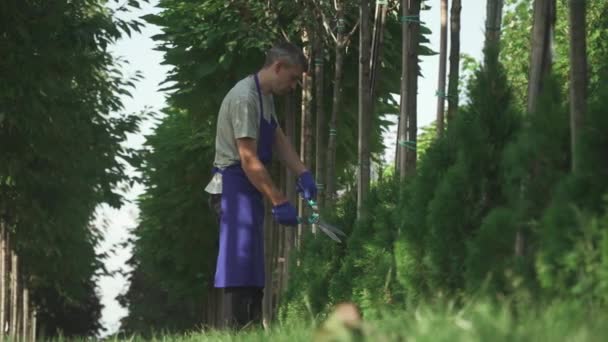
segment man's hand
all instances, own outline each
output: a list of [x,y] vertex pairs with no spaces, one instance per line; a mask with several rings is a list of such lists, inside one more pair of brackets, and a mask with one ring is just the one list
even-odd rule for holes
[[298,224],[297,212],[295,207],[289,202],[284,202],[284,203],[277,205],[272,208],[272,214],[277,222],[283,225],[290,226],[294,226]]
[[297,188],[299,193],[301,193],[306,200],[312,200],[316,199],[317,193],[317,187],[311,172],[307,170],[299,175],[297,182]]

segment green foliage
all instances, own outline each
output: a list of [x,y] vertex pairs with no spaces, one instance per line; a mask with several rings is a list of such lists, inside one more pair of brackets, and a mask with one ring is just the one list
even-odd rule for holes
[[218,229],[215,216],[205,202],[203,191],[210,173],[200,171],[210,168],[209,161],[213,159],[211,125],[195,128],[191,118],[183,111],[167,109],[167,115],[153,135],[149,137],[141,157],[144,161],[140,169],[146,192],[139,200],[140,214],[140,223],[134,232],[135,237],[132,264],[134,270],[130,277],[131,283],[128,292],[118,300],[131,309],[130,313],[123,321],[123,330],[127,332],[147,333],[153,330],[183,331],[199,323],[204,308],[196,303],[202,303],[208,286],[213,279],[217,249]]
[[539,232],[541,243],[536,265],[540,283],[549,295],[562,296],[571,296],[592,303],[602,304],[606,303],[606,257],[606,233],[608,229],[605,218],[607,212],[604,198],[608,191],[608,162],[605,157],[608,141],[605,132],[608,127],[608,120],[605,114],[605,97],[608,93],[608,86],[604,85],[592,99],[587,116],[587,122],[584,133],[581,137],[581,147],[582,164],[581,169],[561,180],[556,186],[555,195],[541,219]]
[[[315,317],[326,312],[330,305],[330,293],[328,289],[334,276],[339,270],[343,256],[348,253],[348,243],[337,244],[320,232],[315,235],[308,231],[304,235],[300,249],[294,251],[291,260],[289,279],[290,285],[282,297],[279,316],[281,320],[286,322],[295,321],[302,317]],[[356,198],[352,192],[345,196],[333,207],[326,208],[322,214],[323,219],[329,223],[341,229],[348,235],[355,225]]]
[[[518,259],[514,259],[515,235],[518,230],[525,236],[525,244],[531,252],[539,242],[536,236],[539,217],[545,209],[552,196],[555,184],[567,174],[570,166],[569,154],[564,152],[569,148],[569,126],[568,113],[562,102],[559,88],[556,82],[549,79],[539,102],[539,110],[525,119],[526,124],[516,135],[513,141],[507,146],[502,155],[501,171],[500,175],[506,197],[506,205],[497,207],[486,216],[478,234],[469,243],[471,252],[468,257],[467,280],[469,289],[473,291],[484,285],[490,291],[506,291],[510,284],[509,279],[505,278],[510,272],[517,271],[529,282],[533,282],[533,253]],[[492,282],[485,282],[488,274],[492,274]]]
[[[513,89],[515,103],[520,110],[524,110],[526,105],[531,44],[532,14],[532,0],[509,0],[505,2],[506,8],[503,21],[503,28],[501,40],[502,50],[500,58],[506,69],[509,81]],[[603,81],[601,75],[605,74],[607,66],[605,62],[605,57],[608,53],[608,3],[604,1],[588,1],[586,6],[587,44],[589,83],[590,92],[595,92]],[[562,93],[567,94],[569,74],[569,25],[567,0],[558,0],[557,5],[557,14],[555,32],[555,48],[553,56],[555,62],[553,66],[554,77],[562,83]]]
[[[118,62],[106,48],[130,30],[138,31],[142,23],[117,19],[105,6],[107,2],[95,0],[39,2],[41,1],[4,1],[0,13],[0,45],[3,51],[0,67],[2,82],[0,86],[0,213],[10,226],[12,243],[20,257],[24,278],[31,290],[35,305],[39,306],[39,319],[45,322],[43,333],[53,336],[61,331],[67,335],[93,335],[98,332],[101,307],[92,281],[94,277],[105,272],[101,262],[106,256],[96,254],[95,249],[101,238],[101,227],[91,227],[95,209],[102,202],[117,208],[123,203],[119,187],[127,186],[126,166],[133,161],[133,151],[121,145],[129,134],[137,130],[140,115],[124,114],[120,96],[127,95],[137,79],[124,79]],[[137,5],[137,1],[131,1],[120,9],[125,12]]]
[[395,279],[395,264],[393,246],[397,232],[394,228],[396,203],[392,200],[397,196],[398,188],[393,179],[390,178],[374,186],[366,205],[370,208],[368,217],[355,223],[347,241],[348,253],[341,259],[339,268],[330,280],[329,287],[329,303],[337,303],[343,301],[354,301],[359,304],[366,317],[377,314],[379,309],[401,301],[402,292]]
[[[607,291],[608,287],[608,209],[601,217],[584,214],[580,211],[562,202],[553,205],[547,212],[545,220],[544,245],[536,263],[540,284],[543,289],[551,296],[562,298],[573,298],[588,305],[603,307],[608,301]],[[564,248],[558,253],[557,248]]]
[[509,105],[510,93],[501,66],[491,61],[476,71],[474,80],[469,89],[470,102],[464,107],[446,132],[446,136],[436,141],[421,161],[416,177],[405,187],[407,194],[402,197],[404,209],[399,211],[404,215],[400,219],[402,233],[397,244],[397,257],[400,264],[400,280],[411,299],[432,292],[454,293],[463,288],[465,281],[465,262],[468,252],[466,241],[475,234],[483,218],[491,208],[504,202],[504,197],[499,178],[501,152],[517,128],[517,116]]
[[307,234],[299,251],[295,251],[290,274],[290,285],[283,298],[280,315],[283,322],[295,321],[300,317],[311,317],[324,316],[334,303],[345,301],[356,301],[367,317],[377,317],[380,313],[378,309],[393,305],[399,305],[403,300],[403,292],[396,278],[396,268],[392,246],[398,233],[395,229],[396,204],[393,200],[397,195],[399,188],[390,177],[373,186],[368,203],[370,216],[364,221],[356,221],[356,198],[353,193],[347,193],[335,207],[326,209],[325,215],[329,222],[345,231],[349,238],[340,246],[319,232],[317,235]]

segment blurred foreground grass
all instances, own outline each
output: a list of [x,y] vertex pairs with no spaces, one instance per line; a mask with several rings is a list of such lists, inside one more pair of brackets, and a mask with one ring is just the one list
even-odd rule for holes
[[[608,311],[599,309],[592,309],[579,303],[565,302],[554,303],[540,308],[528,308],[520,306],[515,310],[510,305],[496,305],[485,302],[477,302],[457,308],[449,304],[420,306],[417,310],[404,311],[386,310],[363,322],[363,338],[357,337],[338,323],[327,324],[304,319],[300,322],[276,324],[269,331],[259,330],[236,333],[214,331],[208,332],[195,332],[178,336],[157,334],[149,338],[134,336],[109,338],[105,341],[153,341],[157,342],[228,341],[333,341],[353,342],[358,341],[465,341],[469,342],[482,341],[608,341]],[[55,339],[59,342],[77,340]]]

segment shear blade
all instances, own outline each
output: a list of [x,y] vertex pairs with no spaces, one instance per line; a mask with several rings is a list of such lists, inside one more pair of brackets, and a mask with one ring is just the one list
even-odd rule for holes
[[317,225],[321,230],[322,231],[333,240],[339,243],[341,243],[341,241],[331,230],[326,227],[325,227],[323,223],[321,223]]
[[320,224],[322,224],[326,229],[331,231],[333,233],[345,237],[346,235],[343,231],[325,222],[322,222],[321,220]]

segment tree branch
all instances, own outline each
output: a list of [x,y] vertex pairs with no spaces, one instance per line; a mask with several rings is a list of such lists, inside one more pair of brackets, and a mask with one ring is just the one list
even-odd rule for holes
[[360,23],[360,20],[358,20],[356,24],[354,26],[352,30],[346,35],[345,39],[348,40],[350,39],[355,32]]
[[329,36],[333,39],[335,43],[339,43],[338,42],[337,38],[334,33],[331,29],[329,23],[325,14],[321,8],[319,6],[315,0],[313,0],[309,1],[313,4],[316,10],[320,15],[322,19],[323,25],[325,29]]
[[290,42],[289,36],[288,35],[283,28],[280,28],[281,33],[286,41],[289,42]]

